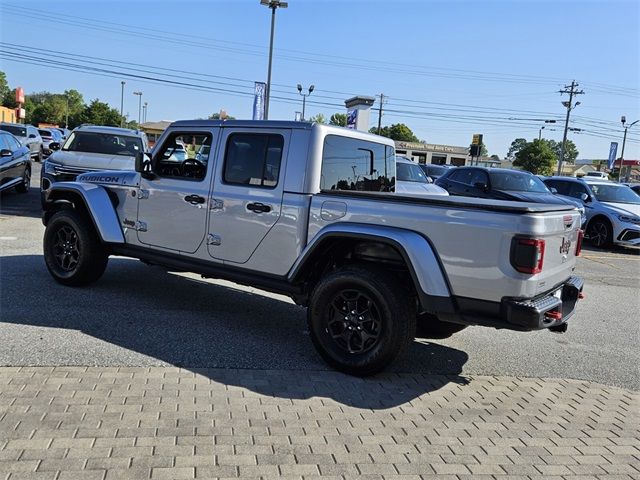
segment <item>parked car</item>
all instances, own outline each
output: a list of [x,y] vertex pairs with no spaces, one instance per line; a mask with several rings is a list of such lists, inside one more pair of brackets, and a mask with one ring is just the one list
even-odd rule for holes
[[446,164],[442,165],[430,164],[419,164],[420,168],[422,169],[424,173],[434,181],[442,175],[448,170],[451,169],[456,168],[455,166]]
[[[321,356],[335,368],[354,375],[371,375],[385,368],[412,344],[418,321],[425,326],[447,326],[455,331],[467,324],[523,331],[546,329],[562,333],[582,296],[583,280],[573,274],[580,251],[579,213],[568,205],[548,205],[443,196],[403,197],[389,192],[397,168],[393,140],[360,131],[308,122],[195,120],[175,122],[166,129],[148,159],[139,152],[134,171],[94,172],[80,175],[75,182],[55,183],[45,192],[43,258],[50,275],[63,286],[86,286],[102,277],[111,254],[130,257],[174,271],[190,271],[212,278],[221,278],[290,296],[295,303],[306,307],[309,337]],[[174,170],[174,162],[167,162],[180,136],[190,138],[195,151],[209,143],[213,157],[194,177],[192,167]],[[179,325],[180,311],[168,312]],[[166,292],[147,292],[150,300]],[[274,321],[272,328],[281,329],[286,323]],[[134,310],[132,316],[145,314]]]
[[31,167],[30,152],[28,148],[22,144],[17,138],[7,131],[0,130],[0,191],[4,191],[13,188],[20,193],[25,193],[29,191],[31,176]]
[[42,139],[36,127],[29,125],[9,123],[0,123],[0,129],[8,132],[15,136],[19,140],[21,144],[29,148],[31,158],[37,161],[42,161],[44,156],[43,143]]
[[54,128],[39,128],[38,131],[42,139],[43,143],[43,153],[46,158],[53,152],[48,146],[53,142],[62,143],[63,139],[62,135],[58,129]]
[[57,130],[61,133],[63,141],[64,140],[66,140],[71,132],[66,128],[60,127],[56,127],[56,131]]
[[46,191],[54,182],[74,180],[78,174],[99,170],[133,170],[136,154],[148,150],[146,135],[140,131],[114,127],[88,125],[75,128],[63,145],[56,142],[50,142],[49,147],[53,152],[44,163],[41,176],[41,189]]
[[640,197],[628,186],[606,180],[594,179],[587,180],[570,177],[551,177],[543,180],[547,186],[556,190],[558,195],[567,198],[576,199],[582,202],[586,208],[587,222],[584,236],[596,247],[605,248],[613,244],[640,246]]
[[589,171],[591,172],[587,172],[584,176],[586,178],[594,178],[598,179],[607,180],[609,179],[609,175],[607,173],[599,171]]
[[418,164],[404,157],[396,156],[396,173],[395,192],[399,194],[416,195],[449,195],[446,190],[433,184],[427,175],[423,171]]
[[585,208],[579,201],[558,197],[552,193],[538,176],[525,171],[497,168],[491,168],[471,166],[449,169],[434,182],[448,191],[450,195],[458,195],[462,196],[526,202],[571,205],[580,210],[582,225],[586,222]]

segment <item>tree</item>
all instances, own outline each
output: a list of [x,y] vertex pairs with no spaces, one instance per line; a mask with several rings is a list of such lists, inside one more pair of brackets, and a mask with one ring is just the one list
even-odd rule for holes
[[518,152],[527,145],[528,141],[524,138],[516,138],[511,144],[509,149],[507,153],[507,159],[513,160]]
[[111,107],[106,103],[102,102],[97,99],[94,99],[89,106],[85,107],[85,108],[81,115],[82,123],[88,123],[97,125],[114,126],[120,126],[121,120],[119,111]]
[[319,113],[313,116],[308,119],[309,122],[313,122],[322,124],[326,124],[327,122],[326,117],[321,113]]
[[519,167],[534,174],[551,175],[556,161],[556,156],[546,141],[534,139],[533,142],[529,142],[517,152],[512,165]]
[[[221,117],[220,113],[213,113],[207,118],[210,120],[220,120],[221,118]],[[228,115],[227,114],[224,118],[228,120],[235,120],[236,118],[232,116]]]
[[[419,140],[411,130],[409,127],[404,124],[400,123],[389,126],[382,127],[380,131],[380,135],[390,138],[396,141],[413,142],[419,142]],[[373,127],[368,131],[377,135],[378,131],[377,127]]]
[[343,113],[335,113],[330,117],[329,124],[333,125],[345,127],[347,126],[347,115]]
[[11,89],[10,89],[7,81],[5,72],[1,71],[0,72],[0,104],[1,102],[3,106],[5,102],[5,101],[11,93]]
[[[579,153],[575,144],[572,140],[567,140],[565,146],[564,159],[563,161],[568,163],[573,164],[577,158],[578,154]],[[556,160],[559,161],[560,156],[562,147],[562,142],[558,142],[551,140],[543,139],[549,146],[554,152],[556,156]]]

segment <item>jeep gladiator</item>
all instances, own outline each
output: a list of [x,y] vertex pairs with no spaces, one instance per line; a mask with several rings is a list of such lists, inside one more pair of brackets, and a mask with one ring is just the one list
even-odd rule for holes
[[[207,278],[221,278],[290,296],[296,303],[307,307],[307,320],[312,341],[321,356],[336,369],[355,375],[370,375],[383,369],[410,345],[419,329],[446,335],[471,325],[526,331],[545,329],[564,332],[582,293],[583,280],[573,274],[581,246],[580,212],[571,206],[438,196],[417,198],[395,193],[395,152],[392,140],[354,130],[304,122],[260,121],[193,121],[174,122],[163,134],[149,156],[139,154],[134,171],[107,171],[82,174],[73,182],[58,182],[43,192],[44,256],[47,268],[56,281],[69,286],[83,286],[100,279],[110,255],[126,256],[173,270],[195,272]],[[186,148],[188,155],[175,155]]]

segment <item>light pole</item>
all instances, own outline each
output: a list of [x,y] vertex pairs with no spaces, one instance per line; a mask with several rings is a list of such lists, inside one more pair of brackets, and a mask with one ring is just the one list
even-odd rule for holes
[[143,122],[146,123],[147,118],[147,114],[148,102],[144,102],[143,109]]
[[141,120],[141,106],[142,104],[141,99],[143,92],[141,91],[136,91],[138,92],[133,92],[133,94],[139,96],[139,102],[138,121],[138,125],[140,124]]
[[628,129],[640,121],[640,120],[637,120],[628,125],[625,125],[626,121],[626,116],[621,116],[621,122],[624,129],[624,132],[622,148],[620,159],[619,175],[618,178],[619,183],[622,182],[622,173],[624,157],[624,153],[627,133]]
[[125,81],[121,81],[121,102],[120,115],[121,119],[120,126],[123,127],[124,119],[123,112],[124,92]]
[[275,20],[276,8],[288,8],[288,2],[277,0],[260,0],[260,4],[272,9],[271,22],[270,47],[269,48],[268,73],[265,100],[265,109],[264,116],[265,120],[268,120],[270,95],[272,63],[273,46],[274,36]]
[[[556,122],[556,120],[544,120],[544,123],[547,124],[555,124]],[[541,140],[541,134],[543,129],[545,129],[545,128],[544,124],[539,130],[539,135],[538,140]]]
[[305,119],[305,115],[306,97],[307,97],[312,93],[314,89],[314,85],[310,85],[308,89],[308,93],[306,94],[302,92],[303,88],[301,84],[297,84],[297,88],[299,93],[303,98],[302,120],[303,122]]
[[66,103],[65,123],[65,128],[68,129],[68,125],[69,109],[69,99],[68,95],[65,95]]

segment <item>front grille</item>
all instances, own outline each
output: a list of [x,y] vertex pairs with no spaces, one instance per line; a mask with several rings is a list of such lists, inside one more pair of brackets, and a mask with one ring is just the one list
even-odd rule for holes
[[71,175],[74,177],[80,174],[90,172],[94,170],[85,168],[64,166],[60,166],[54,166],[54,170],[57,175]]

